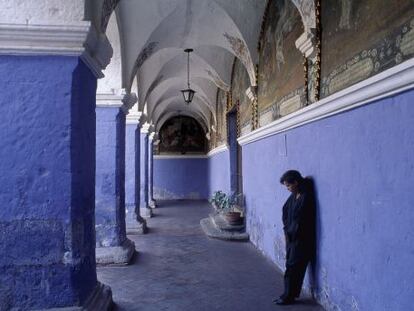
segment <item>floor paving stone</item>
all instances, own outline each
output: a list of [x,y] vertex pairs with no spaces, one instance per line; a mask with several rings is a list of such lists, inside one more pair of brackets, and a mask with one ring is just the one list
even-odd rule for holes
[[101,282],[108,285],[112,288],[116,309],[120,311],[235,311],[262,311],[273,310],[318,311],[323,309],[308,298],[301,298],[296,304],[289,306],[277,306],[272,303],[272,299],[279,295],[283,289],[283,275],[274,264],[265,258],[252,244],[233,241],[225,241],[209,238],[201,231],[200,220],[208,216],[212,211],[207,202],[201,201],[177,201],[173,202],[161,202],[154,212],[154,217],[148,220],[149,231],[147,235],[130,235],[129,238],[134,241],[138,252],[129,266],[98,267],[98,277]]

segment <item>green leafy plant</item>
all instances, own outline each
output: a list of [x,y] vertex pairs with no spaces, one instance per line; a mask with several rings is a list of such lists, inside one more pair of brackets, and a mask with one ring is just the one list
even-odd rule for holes
[[214,192],[212,197],[209,201],[218,212],[226,213],[227,212],[239,212],[243,213],[242,204],[242,195],[243,194],[234,192],[229,195],[228,195],[222,191],[218,191]]
[[209,201],[217,211],[219,211],[223,209],[226,204],[226,200],[227,196],[224,192],[219,190],[220,191],[215,191]]

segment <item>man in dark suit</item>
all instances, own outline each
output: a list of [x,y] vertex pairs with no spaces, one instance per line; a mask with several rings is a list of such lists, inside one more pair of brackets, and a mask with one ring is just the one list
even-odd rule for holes
[[273,302],[280,305],[286,305],[294,303],[295,298],[299,297],[301,290],[307,266],[311,260],[314,254],[315,244],[315,204],[314,193],[311,180],[303,178],[299,172],[295,170],[289,170],[283,174],[280,179],[280,183],[286,186],[287,190],[291,192],[291,194],[283,206],[283,221],[286,244],[286,268],[284,278],[284,293],[278,298]]

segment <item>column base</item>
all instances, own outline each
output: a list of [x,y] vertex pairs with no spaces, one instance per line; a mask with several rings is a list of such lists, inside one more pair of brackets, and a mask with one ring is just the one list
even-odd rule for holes
[[112,310],[113,304],[112,296],[112,292],[110,287],[99,282],[97,284],[94,290],[85,302],[84,306],[76,307],[66,307],[58,308],[42,309],[37,311],[107,311]]
[[126,223],[126,233],[130,235],[133,235],[146,234],[148,229],[146,224],[146,220],[141,217],[142,216],[137,216],[137,219],[135,220],[131,220]]
[[155,209],[156,207],[156,201],[154,200],[150,200],[149,205],[149,206],[151,209]]
[[100,247],[96,248],[96,263],[99,265],[115,264],[119,264],[128,265],[135,251],[135,245],[132,241],[127,238],[122,244],[121,246],[105,247]]
[[154,215],[152,215],[152,210],[148,207],[144,208],[140,208],[140,213],[141,217],[146,218],[150,218]]

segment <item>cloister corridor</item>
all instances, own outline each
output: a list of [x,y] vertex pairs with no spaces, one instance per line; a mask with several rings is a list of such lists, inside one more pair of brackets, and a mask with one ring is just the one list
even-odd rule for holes
[[242,311],[292,310],[299,311],[324,310],[311,300],[303,297],[292,306],[275,306],[271,300],[283,291],[282,274],[273,263],[263,257],[257,249],[249,242],[237,242],[217,240],[206,237],[200,228],[199,221],[211,211],[208,203],[204,201],[161,201],[154,212],[154,217],[148,220],[149,235],[128,235],[135,243],[137,252],[130,265],[98,267],[98,279],[111,287],[116,311],[159,311],[164,310],[173,311],[208,310],[227,311],[231,310]]

